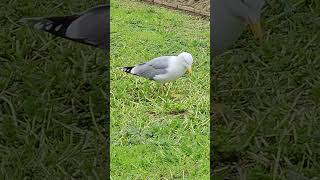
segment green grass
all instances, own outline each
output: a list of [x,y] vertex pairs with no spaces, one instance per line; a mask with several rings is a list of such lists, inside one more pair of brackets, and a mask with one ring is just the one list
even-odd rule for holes
[[105,76],[106,58],[103,52],[80,44],[58,38],[54,39],[48,34],[15,24],[21,17],[59,15],[68,15],[105,2],[93,0],[80,2],[76,0],[63,1],[63,4],[57,4],[52,1],[19,0],[15,1],[1,1],[0,22],[0,140],[0,179],[73,179],[106,179],[106,138],[105,134],[106,128],[106,102],[107,98],[106,86],[107,80]]
[[318,1],[312,0],[307,2],[298,0],[280,1],[270,0],[263,16],[262,20],[266,35],[265,41],[259,44],[251,37],[251,33],[244,33],[242,37],[237,43],[236,48],[216,58],[214,71],[216,75],[214,94],[215,102],[221,104],[222,112],[215,117],[213,125],[215,130],[214,147],[214,161],[216,174],[224,179],[288,179],[319,178],[320,166],[320,130],[319,86],[320,56],[320,36],[319,32],[320,26],[320,5]]
[[[113,179],[184,179],[209,179],[209,173],[209,41],[209,21],[180,12],[167,9],[157,6],[152,6],[138,1],[120,0],[112,0],[111,5],[111,137],[111,175]],[[176,55],[183,51],[190,52],[193,56],[194,60],[192,76],[187,75],[169,84],[168,91],[161,91],[160,85],[155,82],[125,73],[119,70],[118,67],[132,65],[143,62],[162,55]],[[178,93],[183,96],[177,98],[172,98],[171,93]]]

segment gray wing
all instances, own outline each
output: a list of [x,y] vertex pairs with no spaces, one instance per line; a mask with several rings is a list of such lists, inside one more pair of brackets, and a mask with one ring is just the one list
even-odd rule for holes
[[39,30],[45,31],[54,35],[58,36],[78,42],[86,44],[97,47],[102,49],[106,49],[109,41],[108,36],[107,36],[109,28],[108,29],[109,24],[107,21],[107,16],[109,12],[109,5],[100,5],[78,14],[68,16],[58,17],[42,17],[22,18],[19,22],[24,24],[28,24]]
[[73,39],[81,39],[87,43],[91,44],[100,48],[105,49],[107,44],[107,36],[108,32],[107,31],[109,23],[107,23],[107,20],[108,6],[104,5],[105,6],[99,6],[91,9],[82,13],[76,20],[71,23],[66,32],[66,36]]
[[168,72],[167,70],[169,63],[169,59],[173,56],[163,56],[151,60],[151,61],[141,64],[137,65],[134,70],[136,75],[140,76],[153,80],[153,78],[157,75],[164,74]]

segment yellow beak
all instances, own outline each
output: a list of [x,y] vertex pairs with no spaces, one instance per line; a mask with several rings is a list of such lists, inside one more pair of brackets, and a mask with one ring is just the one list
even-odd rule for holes
[[261,41],[263,37],[263,33],[261,25],[259,21],[256,22],[251,24],[250,25],[251,31],[252,31],[255,37],[256,38],[257,38]]
[[192,74],[192,71],[191,66],[187,68],[188,73],[191,74]]

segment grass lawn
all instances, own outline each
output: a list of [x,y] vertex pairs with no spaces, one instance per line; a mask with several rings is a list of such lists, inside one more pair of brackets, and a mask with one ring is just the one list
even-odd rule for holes
[[[112,0],[111,5],[111,115],[111,173],[112,179],[176,179],[209,179],[209,174],[209,54],[209,21],[180,12],[146,4],[139,1],[119,0]],[[159,84],[145,79],[122,72],[117,67],[132,65],[143,62],[162,55],[176,55],[183,51],[190,52],[193,56],[194,60],[192,77],[188,75],[169,84],[168,91],[161,91]],[[172,98],[171,93],[178,93],[183,96],[177,98]]]
[[107,95],[106,88],[106,57],[104,53],[96,49],[59,38],[55,39],[48,34],[17,25],[16,21],[22,17],[37,16],[69,15],[76,12],[80,12],[92,6],[105,3],[105,1],[90,0],[86,1],[71,0],[60,3],[52,1],[17,0],[15,1],[1,1],[0,22],[0,142],[0,179],[102,179],[106,179],[106,138],[105,134],[106,124]]
[[237,43],[236,48],[216,58],[214,71],[216,75],[214,94],[215,102],[220,103],[222,108],[213,121],[215,131],[214,146],[214,152],[215,175],[221,179],[319,179],[320,165],[320,78],[320,36],[319,32],[320,26],[320,5],[318,1],[300,1],[296,0],[282,1],[272,0],[268,2],[267,9],[263,16],[262,20],[266,35],[265,41],[259,44],[251,37],[251,33],[245,33]]

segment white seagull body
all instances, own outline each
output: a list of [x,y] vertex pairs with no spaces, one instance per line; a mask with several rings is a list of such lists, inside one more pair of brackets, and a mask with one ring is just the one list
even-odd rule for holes
[[181,53],[177,56],[163,56],[156,58],[152,59],[152,60],[145,63],[136,65],[135,66],[125,67],[120,68],[125,72],[135,75],[143,77],[157,82],[164,83],[175,80],[183,76],[187,70],[191,75],[191,71],[192,72],[191,68],[193,61],[192,55],[189,53],[185,52]]

